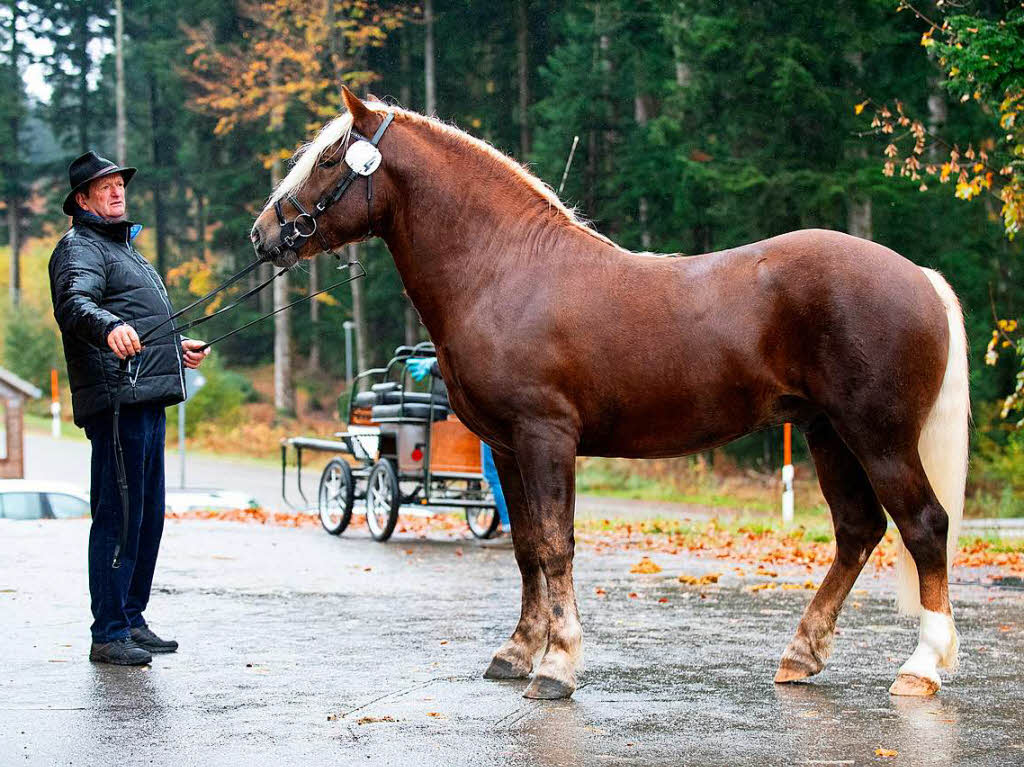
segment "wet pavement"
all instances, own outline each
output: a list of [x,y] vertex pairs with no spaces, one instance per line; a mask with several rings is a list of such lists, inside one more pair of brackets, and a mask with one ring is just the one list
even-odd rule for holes
[[[382,546],[358,529],[336,539],[320,531],[210,522],[168,522],[148,619],[157,632],[180,640],[179,653],[156,657],[151,667],[130,669],[89,664],[85,555],[88,521],[0,523],[0,765],[350,765],[777,765],[805,764],[1000,765],[1024,763],[1023,591],[966,585],[953,588],[963,649],[961,669],[933,700],[891,699],[885,690],[917,637],[913,622],[895,616],[889,577],[863,576],[842,616],[832,662],[812,683],[777,688],[770,680],[811,591],[748,590],[759,579],[735,576],[728,561],[653,553],[661,574],[630,574],[639,552],[578,550],[576,573],[587,665],[572,701],[529,701],[520,697],[526,682],[492,682],[480,678],[493,650],[507,637],[519,613],[518,573],[510,550],[480,548],[470,540],[396,538]],[[725,573],[718,584],[699,588],[678,583],[678,574]],[[778,580],[800,583],[823,573],[782,569]],[[878,747],[899,752],[895,757],[877,756]]]

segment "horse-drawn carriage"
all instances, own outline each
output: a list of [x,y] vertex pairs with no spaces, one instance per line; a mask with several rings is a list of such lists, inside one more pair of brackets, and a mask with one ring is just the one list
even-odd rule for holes
[[282,498],[294,508],[286,493],[286,471],[289,446],[296,451],[298,490],[307,508],[311,506],[302,488],[302,462],[304,450],[335,453],[321,473],[316,505],[324,530],[335,535],[342,533],[351,521],[355,501],[364,500],[367,525],[374,540],[387,541],[396,527],[400,507],[463,509],[470,529],[477,538],[490,538],[496,531],[499,521],[491,491],[482,479],[480,442],[451,411],[443,381],[430,373],[426,390],[414,385],[405,366],[411,359],[434,356],[433,344],[426,342],[411,346],[400,346],[385,367],[367,370],[356,375],[347,396],[346,430],[336,434],[336,440],[296,437],[281,440]]

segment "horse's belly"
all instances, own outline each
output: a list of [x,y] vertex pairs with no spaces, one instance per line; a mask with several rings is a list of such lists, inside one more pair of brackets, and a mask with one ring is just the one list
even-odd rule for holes
[[585,421],[578,450],[580,455],[645,458],[676,456],[699,452],[726,443],[764,426],[771,420],[772,409],[769,404],[745,397],[734,400],[726,399],[696,404],[691,400],[673,400],[664,407],[632,407],[627,403],[613,414],[606,413],[601,417]]

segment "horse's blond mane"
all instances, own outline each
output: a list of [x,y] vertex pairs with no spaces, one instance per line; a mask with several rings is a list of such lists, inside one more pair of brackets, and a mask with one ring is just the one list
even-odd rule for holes
[[[618,246],[578,217],[575,211],[564,205],[551,188],[522,165],[490,144],[438,119],[380,102],[365,102],[366,107],[375,111],[391,111],[425,127],[437,131],[446,137],[483,153],[495,162],[498,167],[503,169],[522,182],[554,209],[564,216],[568,224],[610,245]],[[347,136],[352,128],[352,116],[347,110],[324,126],[313,140],[304,145],[296,152],[291,169],[271,194],[268,204],[272,204],[298,189],[308,180],[321,156],[329,148]]]

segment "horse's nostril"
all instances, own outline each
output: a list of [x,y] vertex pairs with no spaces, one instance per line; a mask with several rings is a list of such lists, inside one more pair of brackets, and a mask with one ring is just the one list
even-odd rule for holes
[[259,246],[262,239],[261,233],[258,228],[254,227],[251,233],[250,237],[252,242],[255,246]]

